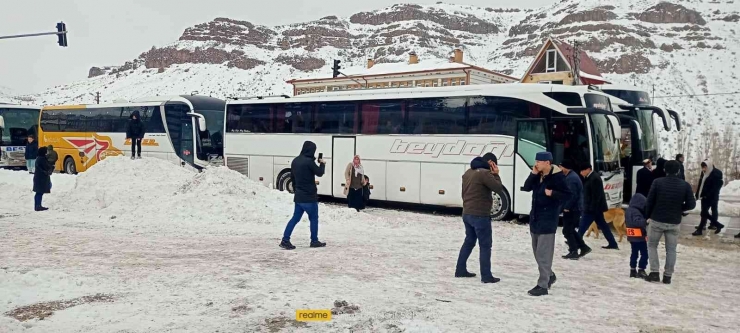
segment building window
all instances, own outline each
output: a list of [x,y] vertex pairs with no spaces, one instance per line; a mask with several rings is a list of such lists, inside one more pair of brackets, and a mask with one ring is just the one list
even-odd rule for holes
[[434,80],[433,83],[433,87],[438,87],[439,85],[439,80]]
[[448,86],[449,84],[449,79],[443,79],[442,81],[442,85],[444,86]]
[[555,49],[551,49],[546,51],[546,72],[556,72],[557,70],[556,66],[557,62],[557,53]]

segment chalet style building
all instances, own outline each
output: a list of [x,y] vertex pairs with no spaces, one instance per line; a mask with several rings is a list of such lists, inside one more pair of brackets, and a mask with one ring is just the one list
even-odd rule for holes
[[[602,76],[593,60],[585,52],[557,39],[550,37],[545,42],[537,54],[534,60],[521,79],[521,83],[543,83],[573,85],[593,85],[608,84],[609,82]],[[576,72],[575,67],[580,69]]]

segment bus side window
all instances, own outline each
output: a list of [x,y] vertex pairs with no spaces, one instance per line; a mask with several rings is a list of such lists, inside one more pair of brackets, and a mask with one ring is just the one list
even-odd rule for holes
[[404,102],[399,100],[394,100],[390,101],[370,101],[362,102],[361,109],[362,123],[360,132],[363,134],[399,134],[403,131],[405,106]]
[[467,129],[466,118],[466,98],[424,98],[409,101],[408,106],[409,113],[407,126],[406,130],[407,134],[465,134]]
[[164,126],[161,115],[160,106],[148,107],[151,108],[150,115],[146,128],[146,133],[166,133]]

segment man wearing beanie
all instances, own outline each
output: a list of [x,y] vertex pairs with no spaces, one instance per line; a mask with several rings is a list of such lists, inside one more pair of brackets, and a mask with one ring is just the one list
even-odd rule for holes
[[462,177],[463,218],[466,236],[460,251],[456,267],[455,277],[475,277],[476,275],[467,271],[466,263],[475,245],[477,239],[480,249],[480,271],[482,283],[495,283],[501,280],[492,276],[491,267],[492,229],[491,222],[491,208],[493,203],[492,192],[500,192],[503,188],[499,174],[499,169],[495,162],[497,158],[492,154],[487,154],[482,157],[477,157],[472,160],[469,168]]
[[569,251],[567,255],[563,256],[564,259],[576,260],[580,258],[578,250],[584,255],[592,251],[583,240],[582,235],[577,232],[577,229],[583,209],[583,184],[577,173],[576,163],[571,160],[565,160],[559,165],[566,177],[566,183],[569,189],[572,194],[569,200],[566,201],[563,207],[563,227],[562,231],[567,243]]
[[683,212],[695,208],[696,202],[690,185],[678,177],[680,166],[677,161],[668,161],[664,168],[667,176],[654,180],[647,198],[647,205],[645,211],[648,218],[648,254],[651,274],[645,280],[651,282],[660,282],[660,263],[657,248],[661,239],[665,234],[666,260],[663,278],[663,284],[670,284],[676,261],[676,251],[680,225]]
[[534,255],[539,269],[539,278],[536,286],[527,293],[533,296],[548,295],[548,290],[556,280],[556,276],[552,270],[552,263],[554,252],[555,234],[557,230],[559,216],[562,206],[572,195],[566,183],[566,177],[559,167],[551,165],[553,158],[551,152],[538,152],[536,156],[536,161],[531,173],[521,190],[532,193],[532,207],[530,213],[530,231]]

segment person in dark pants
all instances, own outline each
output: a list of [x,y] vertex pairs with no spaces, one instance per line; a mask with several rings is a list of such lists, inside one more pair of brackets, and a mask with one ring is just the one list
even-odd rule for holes
[[363,190],[363,200],[366,207],[368,203],[370,198],[371,192],[369,187],[370,187],[369,177],[366,175],[364,175]]
[[360,155],[355,155],[352,162],[348,164],[345,170],[345,194],[347,197],[348,203],[348,207],[356,209],[358,212],[366,207],[363,193],[364,189],[363,187],[364,183],[364,168],[361,163]]
[[532,207],[530,213],[530,231],[534,255],[539,268],[539,278],[536,286],[527,293],[532,296],[548,295],[548,289],[556,282],[556,276],[552,269],[552,262],[554,253],[555,235],[557,230],[559,217],[563,204],[570,199],[571,193],[566,182],[566,178],[560,168],[552,165],[553,155],[549,152],[538,152],[535,157],[536,161],[531,173],[521,189],[526,192],[532,192]]
[[[647,233],[646,225],[645,210],[647,203],[647,198],[639,193],[633,196],[628,207],[625,212],[625,223],[627,230],[628,240],[631,246],[630,267],[630,278],[640,278],[644,279],[648,276],[645,270],[647,268],[648,258]],[[638,266],[638,256],[639,258],[639,271],[637,270]]]
[[641,194],[647,198],[653,179],[652,168],[653,170],[652,161],[646,158],[643,162],[644,167],[637,172],[636,179],[636,191],[634,192]]
[[302,217],[304,212],[309,216],[311,237],[310,248],[323,247],[327,244],[318,240],[318,200],[317,187],[315,181],[315,177],[320,177],[324,175],[325,171],[325,163],[323,159],[318,160],[319,165],[316,164],[314,155],[317,149],[316,144],[310,141],[305,141],[302,149],[300,155],[293,159],[291,166],[291,175],[294,188],[294,211],[293,216],[286,226],[280,247],[289,250],[295,249],[290,240],[293,230]]
[[648,245],[649,263],[651,272],[645,280],[649,282],[660,282],[659,272],[660,264],[657,248],[661,239],[665,234],[666,261],[663,278],[663,284],[670,284],[674,270],[677,254],[676,250],[682,216],[682,212],[688,211],[695,208],[696,202],[690,184],[678,178],[679,166],[677,161],[668,161],[665,166],[667,176],[654,181],[647,199],[646,214],[648,218]]
[[469,168],[462,177],[463,220],[466,236],[458,257],[456,268],[455,277],[475,277],[476,275],[467,271],[466,263],[474,248],[477,240],[480,247],[480,267],[482,283],[495,283],[501,280],[493,276],[491,270],[492,227],[491,223],[491,208],[493,204],[492,192],[501,192],[503,188],[495,156],[490,153],[482,157],[477,157],[472,160]]
[[126,132],[126,139],[131,139],[131,159],[141,158],[141,142],[144,137],[145,133],[145,128],[143,123],[140,118],[140,114],[139,111],[134,111],[131,115],[128,124]]
[[577,231],[583,207],[583,184],[575,169],[577,168],[576,163],[570,160],[565,160],[559,165],[566,177],[566,183],[569,189],[572,194],[569,200],[564,203],[563,210],[563,227],[562,231],[567,243],[569,251],[567,255],[562,256],[563,259],[567,259],[576,260],[580,257],[578,252],[580,249],[582,253],[587,253],[592,250],[585,244],[582,237]]
[[33,135],[29,135],[27,138],[27,142],[24,155],[26,162],[27,169],[31,175],[35,172],[35,165],[38,154],[39,146],[38,148],[38,143]]
[[[608,246],[603,246],[604,249],[619,249],[618,245],[613,235],[609,226],[605,221],[603,213],[609,210],[605,195],[603,182],[600,175],[594,173],[591,165],[586,163],[580,173],[585,179],[583,196],[584,200],[584,212],[581,218],[578,233],[582,237],[593,221],[602,232],[608,242]],[[581,255],[584,255],[582,251]]]
[[50,177],[53,171],[53,170],[46,157],[47,151],[47,147],[42,147],[38,149],[38,157],[35,162],[35,166],[36,170],[33,179],[33,191],[35,192],[34,203],[34,211],[44,211],[49,209],[42,206],[42,199],[44,194],[50,193],[51,187],[51,181]]
[[684,162],[684,158],[683,154],[677,154],[675,160],[680,163],[680,168],[678,176],[680,179],[685,180],[685,173]]
[[[701,163],[701,167],[702,171],[699,184],[697,189],[696,198],[701,200],[701,218],[700,223],[693,235],[696,236],[701,236],[709,218],[710,224],[709,229],[715,229],[715,234],[719,234],[724,227],[722,223],[718,222],[718,208],[719,196],[721,189],[724,184],[723,179],[723,173],[707,160]],[[709,210],[713,211],[710,216]]]

